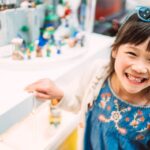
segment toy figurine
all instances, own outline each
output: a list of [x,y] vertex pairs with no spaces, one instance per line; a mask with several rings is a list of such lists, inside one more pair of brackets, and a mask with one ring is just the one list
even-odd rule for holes
[[12,58],[14,60],[23,60],[24,58],[23,52],[22,54],[21,51],[15,51],[17,50],[13,51]]
[[26,52],[27,58],[27,59],[31,59],[31,55],[32,57],[31,53],[35,50],[35,43],[31,42],[33,43],[29,43],[27,46]]
[[50,110],[50,117],[49,118],[50,124],[55,126],[56,128],[61,122],[61,113],[59,109],[58,111],[58,108],[51,107]]
[[18,33],[16,34],[23,39],[25,43],[25,45],[28,43],[30,43],[30,39],[31,39],[30,34],[29,30],[30,32],[30,27],[28,25],[25,25],[21,26],[21,27]]
[[36,51],[36,57],[42,57],[43,56],[41,47],[39,46],[37,46]]
[[28,60],[29,59],[31,59],[31,52],[29,48],[27,48],[26,52]]
[[68,45],[69,45],[70,48],[74,47],[76,45],[77,41],[75,38],[70,38],[66,40]]
[[72,10],[71,17],[70,16],[71,21],[70,19],[71,25],[72,23],[74,27],[78,29],[79,28],[80,28],[79,24],[78,15],[78,9],[80,5],[81,1],[82,0],[68,0],[69,5],[71,10]]
[[14,38],[15,39],[12,39],[11,43],[14,45],[14,49],[12,55],[12,59],[16,60],[20,60],[24,59],[24,57],[23,52],[20,51],[22,43],[23,43],[23,39],[21,38]]
[[57,54],[61,54],[61,50],[62,42],[63,41],[59,40],[57,42],[56,48],[57,46]]
[[42,49],[47,43],[54,44],[55,43],[55,39],[53,33],[54,35],[55,30],[53,26],[49,26],[44,29],[43,33],[41,33],[41,36],[40,34],[38,45],[36,51],[36,56],[38,57],[42,57]]
[[45,28],[49,26],[53,26],[55,29],[59,26],[60,22],[60,19],[56,13],[56,7],[52,5],[48,5],[46,9],[44,22],[44,26],[43,27]]
[[65,39],[70,37],[71,33],[69,26],[67,26],[63,24],[61,25],[57,28],[57,29],[55,33],[55,37],[58,38]]
[[46,51],[46,56],[49,57],[51,56],[51,49],[50,45],[48,45]]
[[71,12],[71,9],[69,4],[68,1],[63,2],[65,1],[62,2],[58,4],[60,5],[57,6],[57,15],[62,19],[66,19],[70,16]]
[[57,54],[61,54],[61,50],[59,49],[57,49]]
[[70,2],[65,2],[64,9],[65,10],[64,13],[63,19],[64,18],[68,19],[66,18],[71,15],[71,9],[69,3]]
[[85,42],[85,33],[84,32],[80,32],[76,35],[77,43],[82,47],[83,47]]
[[25,8],[35,8],[36,7],[36,3],[32,1],[28,0],[23,0],[25,1],[21,2],[20,7]]
[[52,99],[51,102],[50,109],[50,113],[49,120],[50,124],[55,126],[56,128],[61,122],[61,113],[60,109],[59,109],[56,107],[54,106],[57,105],[58,101],[57,99]]

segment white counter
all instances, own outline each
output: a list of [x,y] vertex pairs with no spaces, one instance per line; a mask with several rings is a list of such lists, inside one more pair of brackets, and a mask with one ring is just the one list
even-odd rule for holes
[[[111,44],[114,39],[109,37],[95,34],[88,37],[87,47],[88,49],[86,54],[74,59],[74,58],[70,59],[67,63],[61,63],[51,70],[46,69],[40,70],[27,70],[23,71],[23,68],[21,71],[17,70],[7,70],[7,68],[2,68],[0,65],[0,72],[1,76],[0,81],[0,89],[1,93],[0,104],[0,132],[3,137],[5,137],[4,141],[0,144],[8,145],[11,148],[19,149],[23,150],[23,148],[31,150],[35,150],[35,148],[37,141],[28,140],[30,136],[31,138],[33,134],[33,127],[30,127],[35,123],[33,123],[36,117],[31,116],[32,109],[33,105],[32,96],[24,91],[24,89],[28,84],[33,82],[38,79],[47,77],[51,79],[56,81],[61,78],[63,81],[63,75],[68,74],[68,79],[70,76],[70,81],[74,76],[78,76],[83,68],[86,68],[93,59],[101,59],[107,58],[110,53],[110,48],[109,48]],[[41,128],[41,132],[36,140],[40,140],[40,145],[38,146],[39,150],[49,148],[53,148],[59,144],[58,140],[59,141],[64,140],[65,136],[69,135],[74,128],[77,124],[78,116],[69,113],[63,112],[63,118],[65,123],[63,126],[63,123],[53,136],[47,135],[49,132],[47,119],[47,108],[46,110],[47,105],[44,103],[38,108],[42,107],[44,109],[40,109],[38,116],[42,116],[39,120],[38,118],[39,124],[37,128]],[[7,130],[7,129],[14,125],[11,129]],[[14,124],[17,123],[17,128]]]

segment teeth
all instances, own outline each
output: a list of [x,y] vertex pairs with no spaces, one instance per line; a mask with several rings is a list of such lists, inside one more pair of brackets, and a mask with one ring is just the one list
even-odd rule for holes
[[136,82],[141,83],[143,79],[141,78],[136,78],[128,74],[127,73],[129,80]]

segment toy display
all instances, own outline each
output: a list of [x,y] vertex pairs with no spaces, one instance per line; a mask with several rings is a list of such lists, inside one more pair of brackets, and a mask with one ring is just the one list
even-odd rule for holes
[[[5,11],[0,15],[7,14],[1,18],[0,16],[0,21],[2,21],[2,29],[0,32],[0,37],[6,41],[1,40],[0,42],[1,50],[6,52],[1,56],[0,62],[2,68],[6,68],[10,70],[25,71],[37,71],[41,70],[54,69],[58,67],[63,64],[68,64],[70,61],[75,62],[78,58],[83,57],[86,55],[88,47],[86,43],[86,33],[83,27],[84,11],[80,9],[81,5],[79,6],[81,0],[78,1],[74,6],[70,5],[69,1],[73,3],[72,1],[68,0],[57,0],[57,3],[55,0],[51,3],[45,3],[38,5],[34,8],[18,8]],[[4,49],[9,45],[8,52]],[[82,19],[79,19],[81,11],[82,13]],[[76,18],[78,23],[76,24],[73,18]],[[77,13],[74,17],[73,13]],[[84,7],[86,4],[84,2]],[[6,43],[6,45],[3,44]]]
[[[58,7],[57,7],[53,5],[47,5],[46,8],[45,13],[45,17],[43,21],[43,25],[41,29],[40,30],[40,34],[38,39],[33,42],[28,42],[27,40],[20,37],[14,38],[12,41],[16,41],[16,39],[21,38],[19,39],[23,42],[21,43],[12,42],[13,46],[15,47],[12,55],[12,59],[15,60],[29,60],[34,59],[38,57],[45,58],[43,57],[47,57],[49,58],[54,56],[61,55],[69,53],[71,55],[77,51],[83,49],[84,45],[85,38],[85,34],[83,30],[82,31],[77,18],[77,10],[80,4],[80,0],[76,1],[75,5],[71,5],[73,4],[72,0],[66,0],[59,3]],[[77,49],[75,50],[74,51],[74,52],[70,49],[75,48]],[[26,27],[22,27],[22,31],[24,31],[23,29]],[[29,26],[28,31],[31,30]],[[17,46],[17,51],[16,49]]]

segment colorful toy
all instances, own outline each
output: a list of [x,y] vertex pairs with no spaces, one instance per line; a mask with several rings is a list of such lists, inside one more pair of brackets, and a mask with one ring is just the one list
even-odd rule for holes
[[46,12],[46,16],[45,16],[43,28],[42,27],[41,32],[38,42],[39,40],[36,52],[37,53],[37,57],[41,57],[42,56],[41,53],[43,52],[41,52],[43,47],[48,43],[52,44],[51,45],[55,44],[55,39],[54,34],[56,27],[57,29],[58,23],[58,19],[59,19],[57,15],[55,14],[54,13],[54,6],[50,5],[47,8]]
[[31,59],[32,58],[31,54],[34,50],[35,48],[35,44],[33,43],[29,43],[31,44],[28,44],[26,51],[27,59]]
[[[40,31],[40,35],[37,41],[30,43],[29,33],[28,31],[30,30],[28,26],[27,25],[23,25],[20,30],[21,32],[18,33],[19,36],[22,37],[22,41],[20,44],[16,42],[12,42],[15,47],[12,58],[16,60],[29,59],[35,59],[35,57],[49,57],[56,56],[62,54],[64,54],[64,52],[69,52],[68,47],[72,48],[76,46],[78,46],[83,47],[84,45],[85,34],[82,32],[80,27],[76,28],[77,25],[74,23],[73,19],[75,15],[71,13],[76,13],[77,8],[78,9],[80,2],[80,0],[77,0],[75,3],[71,1],[67,0],[62,0],[61,4],[60,5],[60,1],[57,7],[52,5],[48,5],[45,14],[46,12],[45,18],[43,22],[44,23]],[[74,7],[73,5],[72,3],[74,3]]]
[[60,110],[57,109],[59,108],[52,108],[51,106],[51,108],[50,111],[51,109],[50,113],[50,117],[49,118],[50,124],[55,126],[56,128],[61,122],[61,114]]
[[49,120],[50,124],[55,126],[56,128],[61,122],[61,112],[59,108],[58,108],[54,106],[58,104],[58,100],[56,99],[52,99],[51,102],[50,109],[50,113]]

